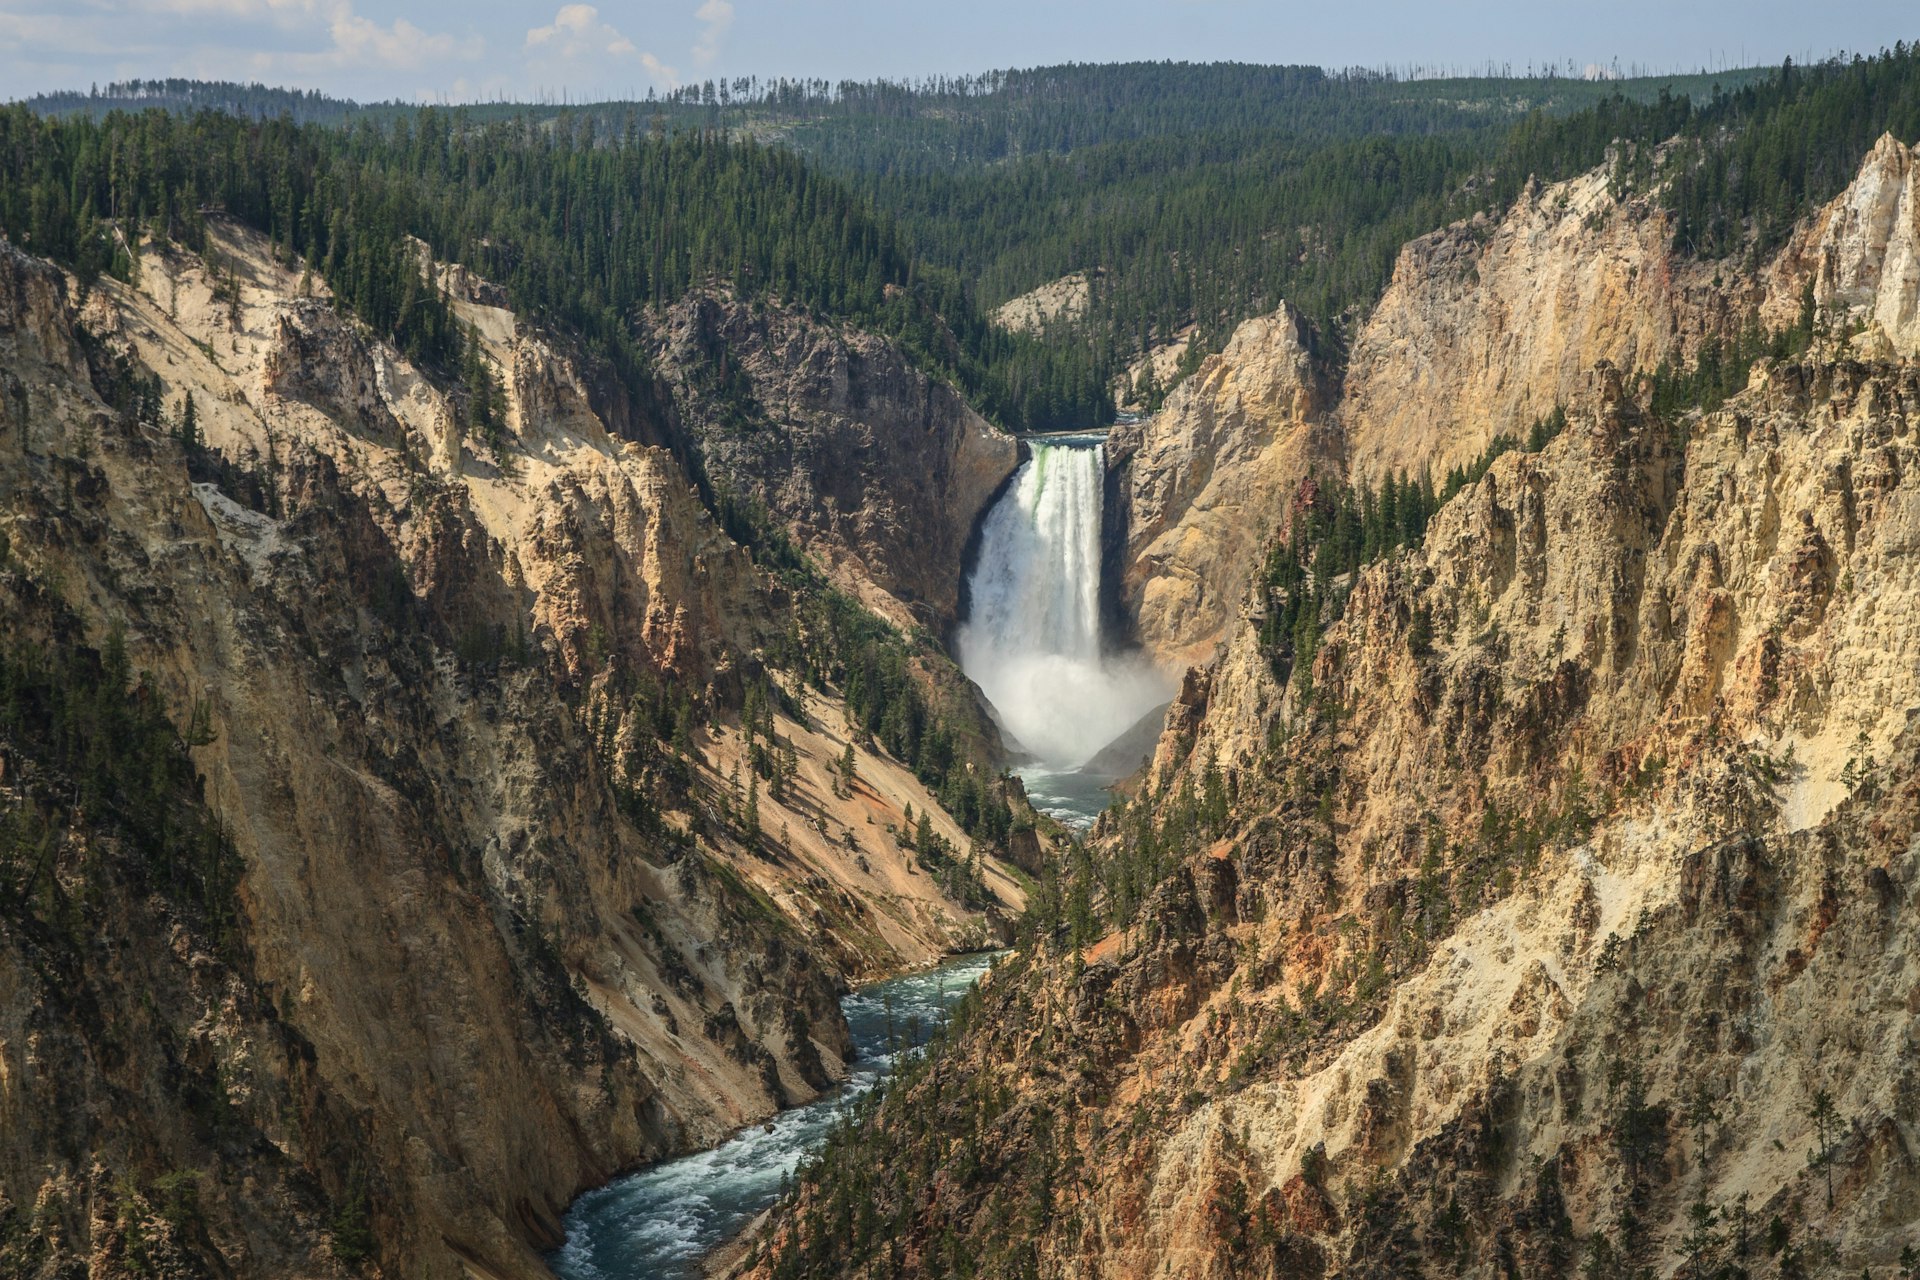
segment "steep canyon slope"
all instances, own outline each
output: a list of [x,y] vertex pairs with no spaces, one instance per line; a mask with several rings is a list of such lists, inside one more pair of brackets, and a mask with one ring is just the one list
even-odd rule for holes
[[1360,325],[1338,378],[1289,307],[1240,325],[1224,349],[1172,392],[1161,412],[1114,432],[1110,554],[1122,624],[1164,662],[1179,665],[1215,656],[1248,575],[1275,533],[1287,529],[1301,482],[1317,474],[1375,486],[1391,475],[1440,477],[1477,459],[1498,436],[1524,441],[1531,426],[1574,398],[1601,360],[1631,375],[1690,363],[1708,342],[1728,346],[1751,324],[1782,331],[1798,323],[1809,301],[1852,333],[1855,350],[1868,357],[1912,353],[1920,339],[1913,299],[1920,294],[1920,207],[1912,149],[1888,135],[1873,147],[1849,189],[1808,223],[1758,272],[1692,258],[1674,247],[1672,219],[1652,193],[1619,193],[1608,167],[1554,185],[1530,184],[1502,218],[1480,215],[1404,245],[1384,296]]
[[[830,1084],[849,1045],[835,999],[846,983],[992,940],[1023,890],[988,851],[966,891],[894,835],[921,813],[951,863],[970,842],[913,770],[855,731],[821,636],[797,634],[792,586],[766,572],[714,522],[669,443],[700,406],[619,402],[591,366],[499,304],[498,291],[454,267],[436,269],[472,339],[465,380],[426,373],[329,304],[326,284],[241,227],[215,226],[206,258],[148,242],[135,286],[102,279],[81,304],[70,278],[0,244],[0,587],[8,593],[8,670],[62,654],[58,687],[136,707],[158,745],[125,766],[208,832],[231,878],[178,874],[204,890],[183,900],[119,812],[60,807],[68,783],[133,749],[104,730],[84,757],[21,735],[0,747],[9,822],[40,811],[37,842],[8,845],[0,977],[0,1270],[26,1275],[164,1267],[163,1274],[537,1276],[571,1196],[632,1164],[706,1142]],[[859,371],[841,369],[837,390],[892,411]],[[877,344],[841,337],[899,381],[904,364]],[[876,565],[871,579],[925,596],[919,579]],[[857,777],[837,767],[852,740]]]
[[957,622],[961,564],[974,529],[988,503],[1019,464],[1019,442],[989,424],[951,387],[920,370],[883,339],[818,322],[769,304],[747,305],[724,296],[698,295],[672,308],[659,320],[654,337],[663,365],[675,372],[693,428],[709,466],[780,520],[845,588],[904,627],[923,626],[943,635]]
[[1240,326],[1222,352],[1205,360],[1193,376],[1174,390],[1159,414],[1118,426],[1109,437],[1108,571],[1124,626],[1164,664],[1180,666],[1209,659],[1217,649],[1238,604],[1247,573],[1281,525],[1294,492],[1309,474],[1339,465],[1339,439],[1327,420],[1332,395],[1308,348],[1302,319],[1285,308]]

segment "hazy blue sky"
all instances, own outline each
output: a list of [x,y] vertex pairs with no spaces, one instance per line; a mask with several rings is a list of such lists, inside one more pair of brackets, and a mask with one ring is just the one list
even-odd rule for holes
[[1407,3],[1402,0],[996,0],[659,0],[558,3],[554,0],[471,0],[457,5],[406,0],[0,0],[0,99],[134,76],[191,75],[313,87],[362,99],[560,95],[603,97],[721,76],[904,77],[1075,60],[1170,59],[1380,65],[1588,64],[1687,68],[1876,48],[1920,35],[1920,11],[1911,0],[1850,0],[1842,5],[1793,0],[1623,0],[1595,3],[1495,0],[1472,4]]

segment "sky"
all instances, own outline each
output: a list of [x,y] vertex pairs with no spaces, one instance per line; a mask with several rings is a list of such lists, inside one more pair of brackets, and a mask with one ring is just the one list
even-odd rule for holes
[[647,91],[724,77],[903,78],[1055,63],[1154,59],[1438,68],[1535,67],[1687,70],[1865,51],[1920,37],[1920,11],[1911,0],[1851,0],[1838,6],[1799,0],[1614,0],[1610,3],[1508,0],[1445,4],[1384,0],[755,0],[470,0],[456,5],[409,0],[0,0],[0,100],[136,77],[190,76],[312,88],[365,101],[644,97]]

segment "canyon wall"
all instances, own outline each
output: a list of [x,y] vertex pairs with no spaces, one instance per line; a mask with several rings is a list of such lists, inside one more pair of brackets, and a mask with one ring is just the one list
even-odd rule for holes
[[660,318],[656,339],[659,363],[680,388],[684,419],[711,469],[762,504],[846,590],[903,626],[923,625],[943,637],[956,622],[965,549],[984,510],[1019,463],[1019,442],[985,421],[955,389],[923,372],[882,339],[816,322],[773,305],[747,305],[720,295],[690,297]]
[[1499,434],[1524,441],[1532,425],[1574,396],[1597,361],[1647,373],[1669,358],[1686,360],[1703,338],[1730,336],[1762,302],[1791,290],[1791,310],[1771,303],[1769,314],[1782,326],[1798,318],[1799,286],[1743,279],[1673,252],[1671,220],[1650,197],[1618,198],[1605,168],[1558,184],[1532,184],[1503,216],[1459,222],[1404,245],[1384,295],[1356,332],[1339,381],[1306,355],[1300,323],[1288,309],[1243,323],[1222,351],[1171,393],[1159,414],[1115,432],[1115,455],[1125,461],[1123,549],[1116,556],[1123,619],[1152,653],[1174,666],[1214,657],[1243,583],[1272,537],[1285,529],[1300,484],[1314,474],[1376,485],[1392,474],[1435,477],[1475,460]]
[[1330,391],[1308,350],[1303,320],[1284,309],[1241,325],[1227,345],[1170,394],[1160,413],[1116,427],[1109,439],[1109,576],[1130,635],[1158,660],[1176,668],[1212,657],[1238,605],[1247,575],[1280,527],[1302,481],[1318,469],[1339,466],[1339,437],[1327,420]]
[[1920,354],[1920,146],[1907,146],[1889,134],[1878,140],[1849,189],[1801,228],[1768,272],[1765,316],[1775,328],[1788,323],[1808,292],[1833,322],[1849,331],[1853,348],[1866,357]]
[[[1230,827],[1082,980],[1127,992],[1122,1028],[1100,1027],[1116,1049],[1099,1088],[1158,1117],[1144,1139],[1108,1139],[1093,1163],[1118,1172],[1067,1211],[1094,1226],[1060,1247],[1098,1272],[1145,1275],[1154,1259],[1182,1258],[1188,1274],[1314,1274],[1512,1254],[1525,1274],[1549,1274],[1601,1250],[1666,1271],[1684,1259],[1695,1202],[1726,1221],[1708,1251],[1730,1258],[1736,1216],[1752,1245],[1775,1218],[1844,1269],[1895,1261],[1920,1194],[1903,1152],[1915,1141],[1906,998],[1920,963],[1892,922],[1911,905],[1920,868],[1911,712],[1920,705],[1920,588],[1905,550],[1920,522],[1920,494],[1910,481],[1920,383],[1912,366],[1812,362],[1779,368],[1745,397],[1684,432],[1637,411],[1609,369],[1577,397],[1569,431],[1541,455],[1508,457],[1441,513],[1420,553],[1365,573],[1314,662],[1311,695],[1279,681],[1250,624],[1175,718],[1192,729],[1161,744],[1169,789],[1216,762],[1237,777],[1240,800]],[[1839,1196],[1828,1211],[1812,1118],[1819,1093],[1836,1099]],[[1255,1217],[1277,1238],[1250,1247]]]
[[1735,332],[1760,297],[1757,287],[1716,266],[1674,252],[1672,219],[1651,196],[1616,196],[1606,167],[1566,182],[1530,185],[1506,215],[1454,224],[1403,246],[1386,292],[1353,339],[1341,406],[1353,476],[1375,482],[1391,472],[1436,474],[1471,461],[1502,431],[1524,439],[1529,425],[1571,398],[1595,363],[1604,359],[1627,371],[1650,371],[1670,356],[1687,359],[1703,336]]
[[[132,1266],[162,1239],[184,1273],[333,1274],[364,1265],[407,1276],[538,1276],[570,1197],[633,1164],[703,1144],[831,1084],[850,1043],[835,1000],[848,982],[990,941],[1023,894],[999,864],[984,858],[986,912],[955,902],[895,839],[909,806],[959,849],[968,841],[908,768],[869,745],[848,782],[835,767],[852,731],[840,700],[768,665],[763,647],[788,629],[786,594],[714,522],[665,440],[673,425],[596,411],[596,374],[462,273],[444,273],[498,402],[492,419],[332,307],[324,283],[274,259],[262,237],[217,225],[209,259],[149,244],[134,287],[102,279],[81,306],[68,279],[10,247],[0,247],[0,355],[7,394],[0,440],[1,579],[22,605],[9,662],[56,638],[76,655],[123,647],[143,704],[167,707],[238,868],[226,931],[143,891],[137,843],[101,815],[74,815],[26,884],[36,895],[0,936],[0,1249],[50,1275],[77,1263]],[[743,826],[741,803],[768,739],[788,760],[783,791],[758,794],[758,835]],[[762,727],[733,720],[743,689],[785,688]],[[20,804],[58,776],[17,768],[0,782]],[[74,945],[38,938],[51,919],[76,932]],[[849,337],[877,363],[899,358]]]

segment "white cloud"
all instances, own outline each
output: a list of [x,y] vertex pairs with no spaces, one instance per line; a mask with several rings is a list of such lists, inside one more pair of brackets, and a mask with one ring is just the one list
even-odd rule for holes
[[321,56],[332,60],[335,65],[351,66],[371,64],[394,68],[416,68],[426,63],[456,58],[477,59],[484,50],[484,43],[477,35],[462,39],[449,33],[429,33],[400,17],[386,27],[354,12],[349,4],[337,4],[329,19],[334,48]]
[[44,58],[54,54],[98,56],[150,55],[161,47],[151,42],[134,45],[124,34],[103,26],[96,17],[85,15],[8,12],[0,9],[0,50],[18,51]]
[[704,25],[693,50],[694,61],[704,67],[718,56],[720,46],[733,22],[734,8],[730,0],[703,0],[693,16]]
[[550,24],[528,29],[525,39],[526,49],[539,55],[569,61],[587,58],[609,57],[617,60],[634,59],[652,76],[671,85],[678,82],[677,72],[650,52],[639,49],[632,40],[609,23],[602,21],[595,5],[571,3],[561,6]]
[[561,6],[550,25],[532,28],[526,32],[526,44],[528,48],[547,47],[563,57],[576,57],[591,52],[603,52],[620,55],[635,53],[635,45],[612,25],[600,21],[598,8],[587,4],[573,3]]
[[181,13],[222,14],[237,19],[268,20],[280,27],[316,35],[324,33],[329,43],[320,48],[254,51],[248,61],[257,76],[282,72],[363,71],[369,69],[418,69],[441,61],[478,59],[484,52],[484,42],[478,35],[458,36],[449,32],[429,32],[402,17],[384,25],[357,12],[351,0],[151,0]]
[[137,7],[148,12],[182,18],[207,17],[227,18],[245,21],[258,21],[271,18],[288,19],[309,18],[323,11],[319,0],[141,0]]

